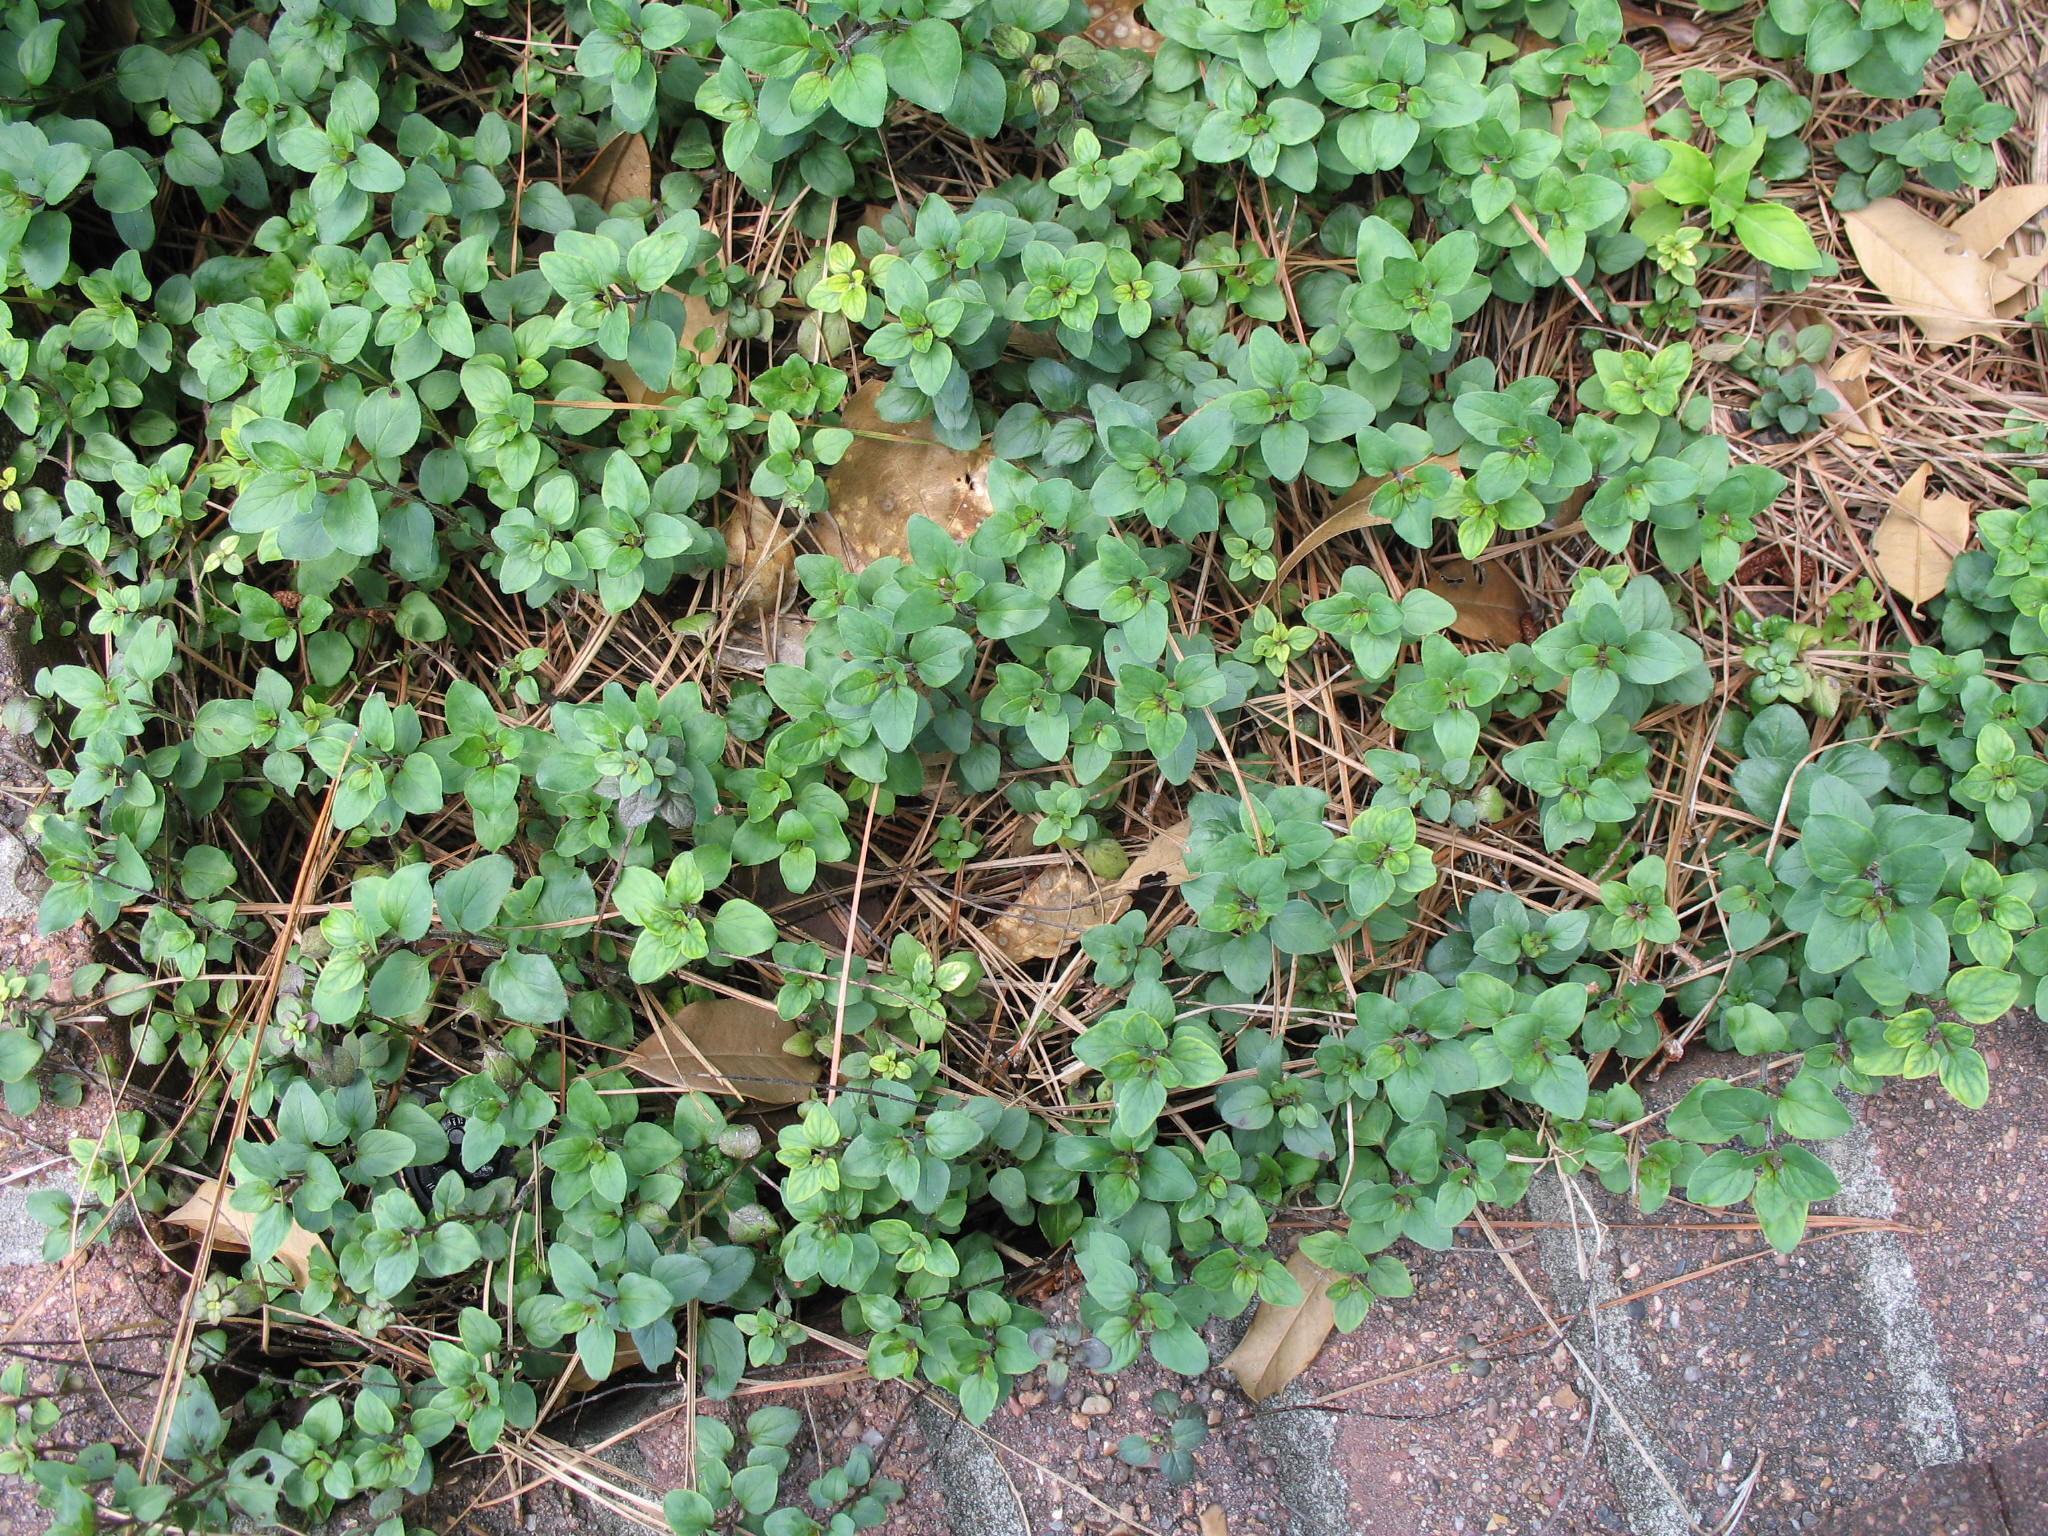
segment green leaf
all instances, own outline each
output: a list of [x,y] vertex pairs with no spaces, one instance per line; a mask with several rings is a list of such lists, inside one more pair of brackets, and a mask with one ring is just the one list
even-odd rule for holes
[[961,76],[962,49],[959,33],[951,22],[931,17],[915,22],[884,44],[881,51],[889,88],[902,97],[933,112],[945,112],[957,91]]
[[395,1174],[412,1163],[416,1150],[414,1142],[402,1133],[392,1130],[380,1128],[363,1132],[354,1142],[355,1157],[349,1171],[353,1177],[366,1180]]
[[1757,1178],[1754,1156],[1729,1147],[1707,1157],[1694,1169],[1687,1183],[1687,1196],[1701,1204],[1716,1207],[1736,1204],[1749,1197]]
[[1750,253],[1773,266],[1794,271],[1809,271],[1822,266],[1822,258],[1808,227],[1791,208],[1775,203],[1747,203],[1737,209],[1733,221],[1733,232]]
[[1950,976],[1946,985],[1945,994],[1949,1003],[1961,1017],[1974,1024],[1992,1023],[2003,1017],[2017,1005],[2023,984],[2020,977],[2004,970],[1980,965],[1965,967]]
[[856,53],[832,73],[829,96],[833,108],[849,122],[862,127],[879,128],[887,111],[889,86],[885,67],[879,57],[872,53]]
[[712,923],[711,936],[714,946],[724,953],[742,956],[757,955],[767,950],[776,942],[777,932],[773,919],[761,908],[750,901],[735,899],[723,903]]
[[778,6],[740,12],[720,29],[717,41],[723,53],[750,71],[772,78],[793,75],[800,70],[821,40],[813,27],[799,13]]
[[502,956],[485,969],[483,980],[489,994],[509,1018],[522,1023],[539,1024],[560,1022],[567,1014],[568,1000],[562,977],[554,961],[547,956],[514,951]]
[[1654,186],[1659,193],[1682,206],[1704,206],[1711,197],[1715,182],[1713,163],[1708,155],[1690,144],[1672,142],[1664,146],[1670,151],[1670,160],[1665,172],[1656,179]]

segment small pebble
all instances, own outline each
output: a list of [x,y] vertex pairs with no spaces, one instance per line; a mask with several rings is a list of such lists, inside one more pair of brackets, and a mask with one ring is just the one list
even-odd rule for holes
[[1085,1398],[1080,1408],[1080,1413],[1087,1417],[1098,1417],[1107,1415],[1113,1411],[1113,1405],[1107,1397],[1099,1394],[1093,1394]]

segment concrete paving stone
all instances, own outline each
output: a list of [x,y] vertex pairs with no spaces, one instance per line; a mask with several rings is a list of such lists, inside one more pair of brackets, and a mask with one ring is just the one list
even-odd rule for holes
[[[1576,1390],[1569,1358],[1541,1335],[1485,1347],[1540,1323],[1535,1310],[1491,1249],[1462,1242],[1450,1253],[1402,1250],[1416,1280],[1415,1297],[1378,1304],[1352,1335],[1333,1335],[1299,1385],[1300,1397],[1332,1410],[1331,1460],[1348,1501],[1341,1530],[1367,1536],[1617,1536],[1625,1530],[1616,1496],[1591,1438],[1590,1403]],[[1526,1230],[1503,1234],[1540,1288],[1541,1277]],[[1375,1385],[1379,1378],[1421,1364],[1431,1368],[1396,1382]],[[1458,1341],[1468,1334],[1481,1342],[1480,1358],[1466,1358]],[[1319,1536],[1324,1525],[1297,1523],[1292,1531]]]
[[[1619,1335],[1640,1364],[1640,1425],[1696,1519],[1710,1528],[1729,1514],[1762,1454],[1742,1529],[1749,1536],[1789,1536],[1812,1528],[1823,1516],[1871,1497],[1900,1491],[1922,1465],[1922,1439],[1905,1420],[1891,1360],[1866,1287],[1860,1238],[1817,1235],[1792,1256],[1770,1254],[1759,1233],[1741,1230],[1742,1213],[1706,1210],[1675,1201],[1656,1216],[1644,1219],[1629,1200],[1581,1180],[1587,1210],[1600,1225],[1597,1244],[1625,1294],[1668,1285],[1618,1311]],[[1652,1109],[1674,1102],[1700,1078],[1738,1070],[1742,1064],[1700,1053],[1642,1087]],[[1662,1527],[1639,1516],[1637,1536]],[[1595,1241],[1590,1220],[1580,1241]],[[1703,1274],[1728,1259],[1742,1263]]]
[[61,1190],[76,1197],[79,1187],[75,1165],[65,1163],[46,1170],[34,1177],[0,1185],[0,1267],[43,1265],[43,1245],[49,1229],[34,1218],[29,1209],[30,1195],[41,1191]]
[[1993,1457],[1988,1465],[1996,1484],[2011,1536],[2048,1536],[2048,1436],[2032,1440]]
[[1930,1470],[1920,1475],[1902,1492],[1834,1516],[1819,1528],[1818,1536],[2011,1536],[1994,1478],[1984,1466],[1954,1465]]
[[1959,1419],[1963,1458],[1977,1460],[2040,1432],[2048,1421],[2048,1170],[2041,1153],[2048,1140],[2048,1104],[2039,1087],[2048,1075],[2048,1031],[2029,1013],[1980,1031],[1979,1043],[1992,1061],[1990,1102],[1974,1113],[1957,1104],[1931,1082],[1894,1083],[1864,1108],[1863,1118],[1897,1199],[1899,1220],[1918,1230],[1901,1236],[1946,1366]]

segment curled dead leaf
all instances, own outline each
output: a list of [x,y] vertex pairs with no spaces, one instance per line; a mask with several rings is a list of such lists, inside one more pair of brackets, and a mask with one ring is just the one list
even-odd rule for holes
[[955,539],[966,540],[992,510],[987,487],[988,449],[956,450],[937,444],[931,419],[908,424],[885,421],[876,408],[882,385],[871,382],[847,399],[841,422],[858,435],[843,457],[824,476],[830,495],[830,511],[812,525],[821,546],[856,572],[881,557],[908,555],[907,526],[913,516],[924,515]]
[[640,998],[658,1022],[656,1029],[618,1064],[658,1083],[691,1091],[729,1094],[767,1104],[796,1104],[808,1098],[821,1073],[817,1058],[792,1055],[782,1048],[798,1032],[770,1006],[745,1000],[721,998],[691,1003],[672,1015],[643,987]]
[[2033,286],[2048,263],[2048,252],[2016,254],[1999,251],[1992,256],[1992,295],[1998,316],[2003,320],[2015,319],[2033,305]]
[[1704,35],[1702,29],[1690,20],[1669,16],[1625,1],[1620,8],[1625,31],[1650,30],[1661,31],[1672,48],[1683,50],[1695,47]]
[[1915,605],[1941,595],[1956,558],[1968,544],[1971,534],[1971,504],[1952,494],[1930,496],[1925,493],[1932,468],[1924,463],[1895,496],[1891,508],[1871,538],[1871,553],[1880,572],[1893,589]]
[[813,626],[808,620],[777,615],[768,624],[769,633],[764,633],[762,624],[743,624],[732,629],[718,649],[716,661],[721,671],[761,676],[770,662],[802,668],[807,662],[807,640]]
[[1165,40],[1164,35],[1138,21],[1135,14],[1138,0],[1089,0],[1090,23],[1083,34],[1099,47],[1136,49],[1155,55]]
[[1014,910],[997,917],[984,928],[984,935],[995,948],[1011,960],[1021,962],[1055,958],[1066,951],[1091,927],[1114,921],[1129,909],[1130,899],[1115,886],[1106,885],[1078,862],[1066,861],[1044,870],[1018,896]]
[[1819,383],[1842,401],[1842,409],[1828,413],[1826,419],[1840,427],[1843,441],[1855,447],[1876,448],[1882,443],[1883,427],[1881,414],[1871,399],[1868,376],[1872,355],[1869,345],[1859,345],[1841,354],[1815,370]]
[[[1331,513],[1291,549],[1279,566],[1268,590],[1269,595],[1313,552],[1336,537],[1370,527],[1387,525],[1391,521],[1370,511],[1371,502],[1378,490],[1387,483],[1388,476],[1360,480],[1343,492],[1334,494]],[[1456,470],[1456,455],[1435,455],[1414,466],[1439,465]]]
[[1021,355],[1037,358],[1063,359],[1067,354],[1051,330],[1036,330],[1020,322],[1012,324],[1007,344],[1010,350]]
[[1441,561],[1424,589],[1448,601],[1456,612],[1449,628],[1465,638],[1502,648],[1522,640],[1522,621],[1529,611],[1527,594],[1500,562],[1474,563],[1454,558]]
[[[565,1375],[564,1389],[567,1393],[580,1394],[594,1390],[603,1383],[585,1369],[580,1354],[572,1354],[568,1359]],[[642,1361],[631,1335],[620,1331],[615,1340],[612,1375],[616,1375],[621,1371],[640,1366]]]
[[1328,1287],[1339,1277],[1296,1251],[1286,1266],[1304,1292],[1301,1303],[1278,1308],[1262,1300],[1241,1342],[1221,1364],[1238,1378],[1247,1396],[1257,1403],[1280,1391],[1312,1363],[1334,1326],[1334,1307],[1328,1296]]
[[2014,320],[2031,306],[2032,288],[2048,261],[2048,253],[2013,253],[2004,248],[2017,231],[2048,209],[2048,183],[2030,183],[1998,188],[1942,227],[1895,199],[1881,199],[1844,217],[1845,228],[1864,274],[1918,324],[1931,341],[1952,342],[1977,334],[1998,334],[2000,322]]
[[[694,352],[701,363],[708,364],[716,361],[722,353],[730,317],[723,311],[714,312],[699,295],[682,295],[685,311],[684,332],[679,342]],[[650,386],[625,362],[607,359],[602,363],[606,373],[629,403],[636,405],[659,404],[673,397],[674,391]]]
[[1882,198],[1844,215],[1843,222],[1852,248],[1865,276],[1935,343],[1952,343],[1979,334],[1998,334],[1999,324],[1992,292],[1992,266],[1983,256],[1968,248],[1958,234],[1939,225],[1896,198]]
[[791,587],[796,552],[789,532],[781,527],[773,510],[761,498],[744,494],[721,528],[727,551],[725,601],[740,613],[749,615],[778,610]]
[[1953,219],[1947,228],[1968,249],[1981,256],[1989,257],[2001,247],[2023,226],[2048,208],[2048,184],[2030,183],[1998,188]]
[[651,199],[655,190],[651,152],[646,137],[636,133],[621,133],[606,143],[586,168],[565,189],[569,194],[586,196],[607,211],[621,202],[634,199]]
[[[213,1229],[213,1246],[216,1251],[239,1253],[252,1252],[251,1239],[258,1215],[237,1210],[223,1197],[223,1186],[218,1179],[201,1180],[189,1200],[163,1218],[166,1223],[182,1227],[203,1238],[211,1222]],[[315,1250],[326,1251],[324,1240],[293,1223],[273,1256],[285,1265],[301,1288],[310,1283],[310,1257]]]
[[1135,890],[1144,879],[1152,875],[1165,874],[1170,884],[1179,885],[1191,878],[1185,862],[1192,821],[1184,818],[1154,837],[1108,889],[1127,894]]

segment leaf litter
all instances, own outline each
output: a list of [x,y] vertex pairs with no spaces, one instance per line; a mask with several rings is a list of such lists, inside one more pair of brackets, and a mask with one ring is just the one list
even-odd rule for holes
[[[180,1207],[164,1216],[165,1223],[186,1228],[202,1239],[211,1223],[213,1230],[213,1246],[216,1251],[237,1253],[252,1252],[252,1237],[259,1214],[237,1210],[231,1205],[232,1191],[224,1200],[221,1180],[209,1178],[199,1181],[191,1197]],[[323,1239],[293,1223],[272,1257],[286,1266],[302,1288],[310,1282],[310,1258],[315,1251],[327,1251]]]
[[1945,227],[1897,198],[1882,198],[1843,216],[1844,227],[1862,273],[1933,342],[1950,345],[1976,335],[2000,335],[2003,323],[2023,308],[2045,260],[2039,255],[2014,256],[2004,248],[2013,233],[2048,206],[2048,185],[2029,184],[1996,190]]
[[847,398],[842,413],[842,425],[856,433],[853,443],[824,477],[830,494],[830,511],[812,524],[821,547],[857,572],[880,557],[908,555],[907,527],[913,516],[924,515],[954,539],[964,542],[992,511],[987,485],[988,449],[956,450],[937,443],[932,419],[900,424],[882,419],[877,407],[882,385],[873,380]]
[[1327,1292],[1338,1277],[1297,1250],[1286,1266],[1303,1291],[1302,1301],[1290,1306],[1275,1306],[1262,1300],[1241,1342],[1220,1364],[1235,1375],[1249,1398],[1258,1403],[1280,1391],[1311,1365],[1334,1327],[1334,1307]]
[[790,1055],[783,1047],[798,1032],[771,1007],[749,1000],[722,998],[694,1002],[671,1014],[643,987],[640,997],[659,1021],[657,1028],[618,1064],[658,1083],[691,1091],[732,1094],[763,1104],[788,1105],[805,1100],[822,1073],[815,1057]]
[[1522,621],[1529,611],[1527,593],[1498,562],[1475,563],[1452,557],[1437,563],[1433,577],[1423,588],[1449,602],[1456,612],[1450,628],[1462,637],[1501,648],[1522,640]]
[[1957,557],[1970,540],[1972,507],[1962,498],[1953,494],[1927,495],[1932,466],[1924,463],[1894,497],[1889,511],[1872,536],[1871,551],[1879,571],[1892,588],[1916,606],[1941,594]]

